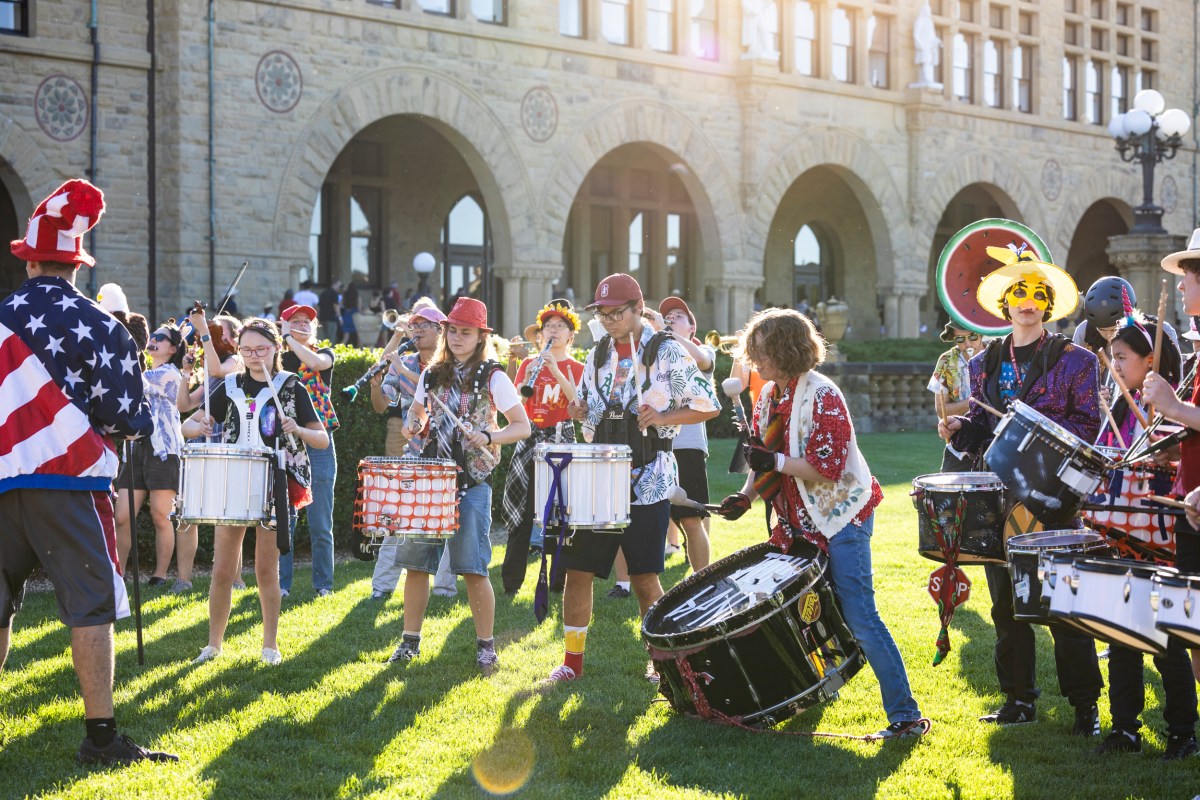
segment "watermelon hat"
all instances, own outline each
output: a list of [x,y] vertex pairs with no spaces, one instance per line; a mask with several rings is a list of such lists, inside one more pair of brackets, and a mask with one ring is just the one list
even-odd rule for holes
[[1078,287],[1068,273],[1052,263],[1040,261],[1035,254],[1023,248],[990,246],[986,248],[987,255],[1005,265],[988,274],[979,285],[976,295],[979,305],[1002,319],[1000,308],[1003,297],[1014,283],[1023,280],[1030,282],[1041,281],[1047,284],[1053,292],[1053,302],[1045,322],[1052,322],[1070,315],[1078,306],[1079,297]]

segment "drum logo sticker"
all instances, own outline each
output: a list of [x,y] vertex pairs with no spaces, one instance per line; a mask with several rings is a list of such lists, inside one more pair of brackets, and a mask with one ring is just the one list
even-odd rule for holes
[[820,599],[815,591],[810,591],[801,598],[798,604],[801,619],[806,623],[810,624],[816,621],[821,615],[821,610]]
[[400,486],[402,490],[411,491],[415,490],[416,483],[414,479],[402,479],[400,482]]
[[1014,595],[1024,603],[1028,603],[1031,591],[1031,583],[1028,575],[1022,575],[1020,579],[1014,583]]

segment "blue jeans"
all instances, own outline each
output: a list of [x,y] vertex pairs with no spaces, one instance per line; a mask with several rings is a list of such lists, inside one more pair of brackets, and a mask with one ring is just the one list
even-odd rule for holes
[[[334,485],[337,469],[337,463],[332,434],[328,448],[320,449],[306,447],[311,467],[313,501],[306,509],[311,544],[312,566],[312,583],[315,590],[333,590],[334,546],[332,530],[333,518]],[[293,575],[293,551],[280,556],[280,589],[291,591]]]
[[862,526],[848,525],[829,540],[829,566],[828,573],[838,597],[844,619],[858,642],[880,685],[883,704],[889,723],[913,721],[922,717],[919,708],[912,694],[903,661],[891,634],[880,617],[875,605],[870,547],[873,530],[873,513]]
[[455,575],[469,574],[487,576],[492,553],[490,539],[492,486],[488,484],[479,484],[463,492],[459,500],[459,527],[448,541],[438,544],[406,540],[396,548],[395,564],[406,569],[433,574],[438,574],[443,545],[449,551],[449,567]]

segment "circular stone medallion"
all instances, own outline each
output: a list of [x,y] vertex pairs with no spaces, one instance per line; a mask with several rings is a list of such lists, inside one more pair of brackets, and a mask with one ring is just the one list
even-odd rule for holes
[[521,106],[521,118],[524,129],[528,136],[536,142],[544,142],[550,139],[556,131],[558,119],[557,106],[553,96],[547,88],[539,86],[529,90],[523,98]]
[[83,90],[78,83],[68,76],[57,74],[46,77],[38,87],[34,97],[36,119],[42,130],[53,139],[64,142],[73,140],[81,134],[87,125],[89,117],[89,108],[87,99]]
[[277,113],[285,113],[293,109],[299,101],[302,91],[302,76],[298,66],[291,56],[282,51],[272,51],[263,56],[258,65],[256,72],[256,87],[260,101],[270,110]]

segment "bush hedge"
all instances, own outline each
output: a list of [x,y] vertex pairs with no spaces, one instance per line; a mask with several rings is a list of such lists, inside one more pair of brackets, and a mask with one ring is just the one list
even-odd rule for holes
[[[380,350],[337,345],[334,349],[336,360],[334,379],[334,404],[341,426],[333,436],[338,465],[334,502],[334,533],[337,550],[348,551],[356,545],[352,524],[358,464],[362,457],[385,455],[386,424],[384,416],[376,413],[370,402],[369,391],[364,389],[353,403],[346,399],[339,390],[352,384],[378,360]],[[720,393],[720,381],[729,374],[733,362],[727,354],[717,353],[717,394],[722,403],[722,414],[707,423],[709,438],[726,438],[736,436],[730,402]],[[154,533],[148,512],[144,507],[138,519],[139,556],[143,568],[152,568],[154,561]],[[493,474],[493,519],[498,521],[504,483],[513,447],[503,447],[502,461]],[[197,565],[211,564],[212,526],[201,526],[200,547],[196,560]],[[297,554],[306,555],[310,550],[306,515],[301,513],[295,537]],[[247,552],[252,552],[252,537],[247,536]],[[583,361],[587,351],[577,351],[576,357]],[[748,393],[742,399],[749,411]]]

